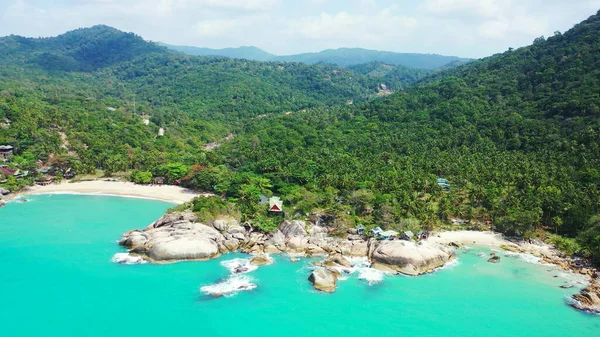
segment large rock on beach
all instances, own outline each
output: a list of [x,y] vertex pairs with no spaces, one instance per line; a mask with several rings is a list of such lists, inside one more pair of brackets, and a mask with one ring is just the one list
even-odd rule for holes
[[216,228],[195,222],[196,216],[191,212],[187,212],[167,214],[156,221],[143,230],[136,230],[125,233],[118,244],[130,249],[132,253],[139,254],[152,262],[170,262],[182,260],[204,260],[216,257],[223,253],[237,249],[240,242],[231,236],[228,241]]
[[569,304],[574,308],[579,310],[591,313],[600,314],[600,281],[595,280],[590,286],[584,289],[578,294],[572,296],[573,301]]
[[148,226],[148,228],[159,228],[173,223],[179,221],[188,221],[192,222],[196,220],[197,216],[190,210],[187,210],[183,212],[170,213],[166,214]]
[[193,238],[189,237],[185,237],[171,241],[160,243],[150,248],[147,255],[151,259],[155,261],[166,261],[189,260],[204,260],[213,258],[219,256],[219,249],[218,244],[214,241],[204,237],[197,237]]
[[[219,218],[213,222],[213,227],[218,230],[222,232],[229,232],[229,228],[234,228],[241,227],[238,221],[232,218]],[[243,227],[242,226],[242,231],[244,231]]]
[[298,220],[293,221],[285,221],[280,224],[279,229],[286,238],[298,236],[307,236],[306,228],[306,222]]
[[337,274],[333,271],[326,268],[319,267],[314,270],[311,274],[308,279],[313,285],[314,288],[320,291],[330,293],[334,292],[337,284]]
[[424,242],[417,243],[405,241],[381,241],[372,254],[372,267],[387,272],[399,273],[407,275],[415,276],[430,272],[439,267],[443,266],[455,257],[453,252],[448,248]]

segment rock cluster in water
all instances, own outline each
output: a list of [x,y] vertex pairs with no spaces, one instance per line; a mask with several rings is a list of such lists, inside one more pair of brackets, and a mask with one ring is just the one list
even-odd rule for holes
[[596,279],[588,287],[584,289],[578,294],[572,296],[573,301],[569,304],[573,307],[579,310],[591,313],[600,314],[600,280]]
[[205,260],[215,258],[225,253],[238,250],[255,255],[250,262],[255,265],[263,265],[273,263],[265,254],[276,253],[302,254],[307,256],[324,255],[330,256],[323,266],[316,269],[310,278],[317,290],[332,291],[335,287],[340,268],[351,268],[352,264],[343,257],[366,257],[372,263],[372,267],[393,274],[419,275],[430,272],[446,263],[454,258],[454,252],[448,248],[424,242],[366,240],[362,237],[351,233],[345,238],[336,238],[329,236],[327,228],[310,224],[304,221],[284,221],[274,233],[266,234],[241,225],[235,219],[218,219],[210,226],[197,222],[197,218],[190,210],[186,212],[167,214],[142,230],[134,230],[124,234],[119,244],[129,249],[132,256],[140,256],[147,261],[155,263],[165,263],[186,260]]

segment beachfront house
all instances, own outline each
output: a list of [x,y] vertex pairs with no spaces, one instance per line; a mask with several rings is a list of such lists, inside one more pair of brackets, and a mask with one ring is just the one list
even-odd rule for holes
[[41,177],[37,179],[36,178],[35,184],[39,186],[46,186],[52,184],[52,177],[46,176],[42,177]]
[[375,238],[379,238],[380,234],[384,232],[383,231],[380,227],[375,227],[370,230],[370,235]]
[[381,233],[379,239],[384,240],[393,240],[397,238],[399,234],[398,232],[392,230],[388,230]]
[[428,238],[429,234],[428,232],[421,230],[417,233],[417,238],[420,242],[422,240],[426,240]]
[[372,237],[373,237],[380,240],[392,240],[398,237],[398,232],[391,230],[385,231],[380,228],[381,227],[376,227],[372,229],[371,229],[370,233]]
[[16,177],[14,178],[20,179],[25,178],[29,176],[29,172],[28,170],[20,171],[22,170],[17,170],[14,175]]
[[39,174],[50,174],[52,170],[52,168],[48,166],[43,166],[37,170]]
[[9,176],[13,176],[17,171],[18,170],[8,168],[8,167],[4,165],[0,165],[0,175],[2,175],[8,178]]
[[274,213],[282,213],[283,211],[283,204],[282,200],[278,197],[271,197],[269,200],[269,212]]
[[357,234],[362,236],[363,235],[365,234],[365,228],[362,224],[358,224],[360,225],[356,226]]
[[9,157],[13,155],[13,147],[9,145],[0,145],[0,159],[5,162],[9,160]]
[[411,231],[406,231],[402,234],[401,238],[402,240],[411,241],[413,239],[414,235],[415,234]]

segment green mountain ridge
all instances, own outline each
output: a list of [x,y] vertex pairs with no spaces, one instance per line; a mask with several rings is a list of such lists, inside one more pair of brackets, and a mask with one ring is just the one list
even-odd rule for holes
[[158,44],[172,50],[184,53],[185,54],[195,56],[220,56],[232,58],[253,60],[258,61],[268,61],[273,60],[276,56],[254,46],[244,46],[236,48],[230,48],[216,49],[187,46],[178,46],[161,43]]
[[308,64],[317,64],[322,63],[335,65],[345,67],[374,62],[380,62],[392,65],[433,70],[445,67],[455,67],[472,61],[472,59],[463,58],[433,54],[400,53],[370,50],[359,48],[343,48],[326,50],[316,53],[306,53],[291,55],[280,56],[274,55],[256,47],[243,47],[235,48],[215,49],[187,46],[177,46],[161,43],[159,44],[172,50],[195,56],[220,56],[261,61],[294,62],[298,62]]

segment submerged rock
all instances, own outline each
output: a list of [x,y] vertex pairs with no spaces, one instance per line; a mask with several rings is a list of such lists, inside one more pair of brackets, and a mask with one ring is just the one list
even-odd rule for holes
[[415,276],[430,272],[439,267],[443,266],[455,257],[453,252],[447,248],[425,242],[416,243],[407,241],[382,241],[373,252],[372,256],[373,268],[386,272],[399,273]]
[[314,288],[320,291],[330,293],[334,292],[337,284],[337,279],[338,275],[333,271],[322,267],[314,270],[311,274],[308,279],[313,285]]
[[499,263],[501,259],[501,258],[494,253],[492,253],[491,252],[490,257],[487,261],[491,263]]
[[250,259],[250,263],[256,266],[269,265],[273,263],[273,261],[271,258],[264,254],[259,254]]

